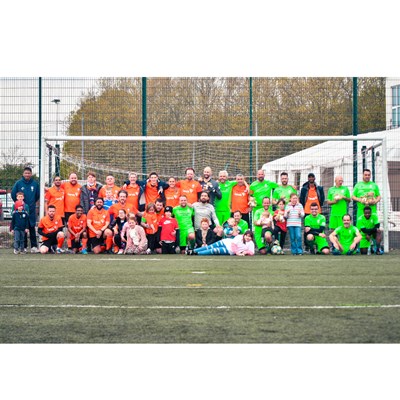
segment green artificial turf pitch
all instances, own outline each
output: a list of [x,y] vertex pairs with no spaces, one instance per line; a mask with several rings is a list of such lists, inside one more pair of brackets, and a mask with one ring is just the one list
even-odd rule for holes
[[15,255],[9,250],[0,250],[0,343],[400,343],[400,270],[397,253],[380,256],[265,256],[258,255],[253,257],[157,255],[141,256],[93,255],[44,255],[37,254]]

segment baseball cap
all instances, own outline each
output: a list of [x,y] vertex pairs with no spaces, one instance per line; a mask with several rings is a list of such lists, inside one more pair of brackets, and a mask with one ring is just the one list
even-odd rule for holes
[[164,210],[164,212],[172,212],[173,208],[170,206],[166,206]]
[[22,207],[24,206],[24,203],[21,201],[16,201],[15,204],[15,209],[19,209],[17,208]]

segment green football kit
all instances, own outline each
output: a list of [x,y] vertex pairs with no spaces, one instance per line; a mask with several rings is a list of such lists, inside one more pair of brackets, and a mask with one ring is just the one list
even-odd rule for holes
[[217,217],[221,224],[225,223],[231,215],[231,206],[232,188],[238,183],[235,181],[227,181],[223,183],[219,182],[220,191],[222,195],[221,199],[215,198],[214,206]]
[[189,233],[193,233],[194,231],[193,223],[192,218],[194,214],[193,208],[187,206],[183,207],[181,206],[177,206],[173,208],[173,215],[176,219],[178,224],[179,230],[179,247],[183,247],[187,245],[187,240]]
[[[361,181],[356,184],[353,191],[353,196],[360,198],[367,196],[368,193],[373,193],[375,197],[380,196],[380,192],[379,188],[377,184],[373,182],[367,182]],[[357,219],[365,213],[363,211],[366,205],[360,202],[357,202]],[[370,206],[372,215],[377,214],[377,208],[376,204],[372,204],[368,206]]]
[[318,235],[319,233],[323,233],[326,226],[326,218],[322,214],[318,214],[314,216],[310,214],[305,217],[304,223],[304,227],[309,227],[312,229],[309,233],[314,236],[314,241],[306,241],[309,243],[309,247],[312,249],[315,243],[318,252],[325,248],[329,248],[329,245],[327,239]]
[[[329,228],[334,229],[339,226],[343,225],[342,217],[348,212],[348,203],[346,200],[342,199],[336,203],[331,205],[331,209],[329,223]],[[348,187],[344,186],[336,187],[338,186],[334,186],[328,189],[327,198],[330,201],[334,201],[337,195],[343,196],[347,198],[351,198],[350,192]]]
[[337,236],[339,241],[343,248],[342,254],[346,254],[350,249],[355,237],[357,236],[358,228],[353,225],[350,225],[348,229],[343,226],[341,226],[335,229],[334,233],[335,232]]

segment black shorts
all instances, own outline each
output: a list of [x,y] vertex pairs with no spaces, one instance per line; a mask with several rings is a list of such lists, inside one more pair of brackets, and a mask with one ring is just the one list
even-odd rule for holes
[[89,243],[90,243],[92,249],[98,246],[105,246],[104,239],[102,238],[93,237],[89,239]]
[[45,246],[50,249],[52,246],[56,246],[58,244],[57,241],[57,233],[52,233],[54,234],[49,234],[49,235],[45,237],[48,239],[43,240],[40,244],[40,246]]

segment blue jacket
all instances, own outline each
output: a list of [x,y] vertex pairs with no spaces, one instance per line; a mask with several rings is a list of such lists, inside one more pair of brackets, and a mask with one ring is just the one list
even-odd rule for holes
[[18,191],[24,193],[24,202],[28,205],[29,209],[29,219],[31,226],[35,226],[36,222],[36,204],[40,197],[40,190],[38,182],[32,179],[26,181],[23,177],[15,183],[11,192],[11,196],[14,201],[16,201],[16,195]]
[[24,230],[29,228],[29,218],[27,213],[23,210],[22,212],[16,211],[14,211],[12,215],[11,230],[15,230],[24,231]]

